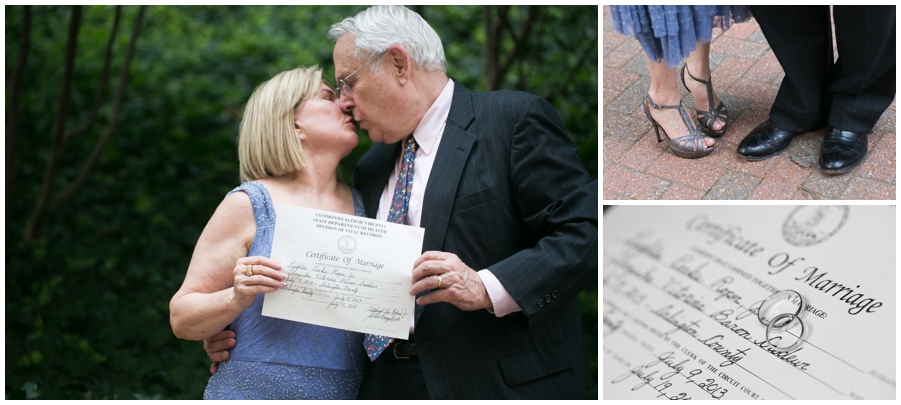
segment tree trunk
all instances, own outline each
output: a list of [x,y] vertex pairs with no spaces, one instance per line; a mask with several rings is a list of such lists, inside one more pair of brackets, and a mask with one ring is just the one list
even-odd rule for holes
[[[539,17],[540,6],[530,6],[526,19],[520,27],[518,32],[514,32],[508,17],[509,8],[505,6],[486,6],[483,10],[483,15],[486,37],[485,45],[483,47],[483,56],[485,71],[486,92],[499,89],[504,77],[510,70],[513,64],[520,59],[524,46],[533,26]],[[501,55],[502,43],[504,39],[502,35],[505,27],[513,41],[513,49],[508,53]]]
[[[21,83],[22,73],[26,64],[30,48],[31,12],[30,6],[26,5],[23,10],[23,22],[22,35],[17,62],[11,76],[7,82],[6,119],[6,195],[8,200],[15,193],[17,145],[18,135],[19,102],[19,90]],[[11,216],[10,208],[12,204],[6,203],[6,219],[8,220]]]
[[48,212],[56,179],[59,171],[59,166],[63,153],[65,125],[71,87],[78,33],[80,28],[82,10],[80,6],[73,6],[68,35],[62,81],[55,119],[51,135],[51,154],[45,170],[41,191],[25,230],[24,240],[29,243],[38,237]]
[[[131,62],[133,57],[137,39],[139,35],[143,16],[147,6],[141,6],[135,20],[134,25],[125,60],[119,75],[119,79],[115,96],[113,102],[113,113],[108,126],[105,131],[92,149],[75,180],[54,199],[50,207],[51,211],[56,209],[83,186],[88,176],[92,170],[99,156],[118,127],[118,119],[121,107],[122,99],[126,85]],[[117,11],[117,22],[119,15]]]
[[112,56],[112,50],[118,30],[121,14],[122,5],[116,6],[116,8],[113,25],[105,52],[104,67],[101,75],[100,84],[97,91],[88,120],[81,126],[69,132],[64,137],[65,141],[84,132],[92,127],[96,120],[103,95],[107,87],[110,67]]
[[24,235],[25,242],[30,243],[39,237],[48,214],[56,209],[83,186],[101,153],[116,130],[125,88],[127,84],[130,65],[133,58],[137,39],[139,35],[146,6],[141,6],[137,14],[125,58],[120,72],[116,91],[112,104],[112,114],[109,124],[95,144],[74,180],[58,194],[54,193],[66,141],[70,138],[90,128],[94,123],[106,87],[112,50],[119,24],[120,8],[117,7],[112,31],[106,50],[106,59],[98,90],[88,121],[74,131],[66,132],[66,116],[69,103],[78,35],[81,19],[81,8],[76,6],[73,10],[68,36],[63,76],[55,121],[53,125],[51,155],[46,168],[41,191]]
[[[484,72],[486,91],[491,91],[496,90],[497,82],[499,42],[500,38],[500,28],[505,17],[505,6],[485,6],[483,9],[483,20],[486,38],[482,49],[484,65]],[[496,10],[498,21],[494,22],[494,16]]]

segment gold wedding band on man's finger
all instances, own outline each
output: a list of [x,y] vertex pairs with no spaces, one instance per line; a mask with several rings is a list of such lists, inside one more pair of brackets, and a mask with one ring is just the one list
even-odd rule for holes
[[441,289],[442,287],[442,280],[440,275],[436,275],[437,277],[437,289]]
[[253,270],[253,264],[248,264],[246,267],[246,275],[249,277],[254,275]]

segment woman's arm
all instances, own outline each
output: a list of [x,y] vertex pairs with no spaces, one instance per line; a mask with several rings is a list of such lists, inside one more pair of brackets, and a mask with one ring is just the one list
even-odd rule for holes
[[[277,262],[261,256],[245,257],[253,240],[256,230],[256,222],[254,218],[250,198],[244,193],[233,193],[224,199],[208,223],[197,242],[184,282],[170,302],[170,321],[174,334],[181,339],[201,340],[219,332],[236,319],[241,312],[252,304],[257,294],[275,291],[280,288],[287,277]],[[246,274],[247,264],[253,264],[253,277]]]

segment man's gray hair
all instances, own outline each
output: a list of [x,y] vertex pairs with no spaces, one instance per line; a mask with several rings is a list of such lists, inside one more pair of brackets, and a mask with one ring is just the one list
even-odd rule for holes
[[[360,60],[372,57],[386,50],[391,46],[397,44],[402,46],[406,49],[414,63],[427,71],[446,71],[446,61],[441,39],[432,27],[418,14],[404,6],[373,6],[351,17],[346,18],[332,26],[328,33],[330,38],[336,41],[345,34],[353,34],[355,38],[355,46],[354,57]],[[380,64],[372,64],[370,68],[377,73],[380,69]]]

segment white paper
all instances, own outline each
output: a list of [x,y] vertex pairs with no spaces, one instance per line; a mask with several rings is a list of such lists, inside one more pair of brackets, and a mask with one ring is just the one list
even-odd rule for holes
[[[896,270],[895,207],[891,206],[616,206],[603,216],[603,399],[689,398],[694,399],[895,399],[896,311],[895,274]],[[801,317],[807,329],[804,344],[788,353],[768,350],[765,327],[753,312],[774,291],[788,289],[797,291],[807,303]]]
[[410,295],[413,264],[420,255],[425,229],[365,218],[287,205],[278,205],[271,257],[280,261],[288,274],[287,285],[278,291],[265,295],[262,315],[335,328],[407,339],[414,307],[414,297]]

